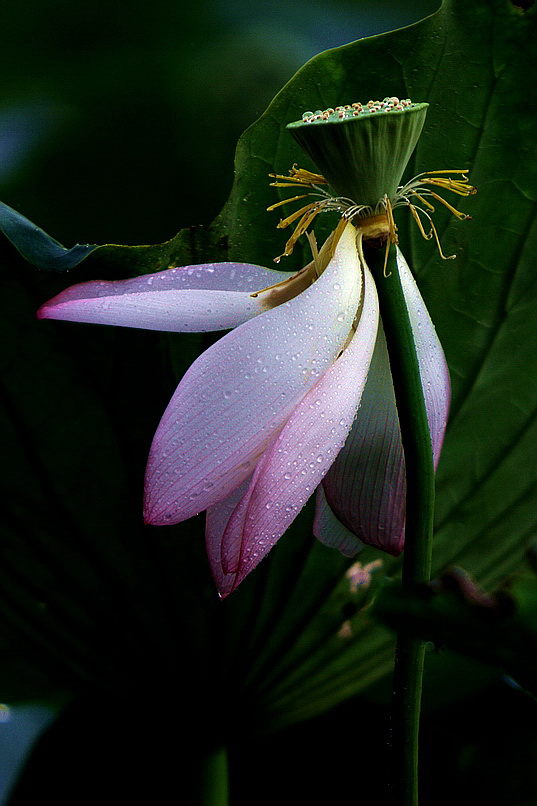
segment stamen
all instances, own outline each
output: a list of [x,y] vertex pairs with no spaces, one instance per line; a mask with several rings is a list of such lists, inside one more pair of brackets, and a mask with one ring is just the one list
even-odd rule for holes
[[284,199],[274,204],[270,205],[267,209],[267,211],[272,211],[282,205],[299,200],[305,198],[312,194],[302,194],[286,199]]
[[460,182],[456,180],[446,179],[439,177],[433,177],[423,180],[424,183],[438,186],[446,189],[463,196],[473,195],[477,192],[476,188],[464,182]]
[[[452,214],[456,216],[460,220],[465,220],[472,218],[466,214],[462,213],[455,208],[448,202],[436,193],[432,191],[429,191],[429,194],[435,198],[440,202],[447,208],[449,209]],[[427,205],[431,207],[431,205]]]
[[310,213],[306,212],[302,217],[292,235],[287,242],[283,253],[274,259],[274,262],[279,263],[282,257],[291,255],[297,241],[305,232],[316,216],[317,216],[321,209],[319,204],[311,205],[307,207],[310,211],[312,207],[314,208]]
[[434,206],[427,201],[424,197],[415,191],[413,190],[408,191],[414,196],[416,196],[431,212],[435,212],[435,210]]
[[409,200],[406,200],[412,214],[415,220],[424,239],[429,240],[431,239],[433,234],[432,231],[426,233],[423,227],[423,225],[417,211],[420,208],[416,208]]
[[326,180],[322,175],[311,172],[305,169],[299,168],[295,165],[289,170],[289,176],[287,176],[276,174],[269,174],[269,177],[281,181],[272,183],[271,186],[280,187],[293,186],[297,184],[305,184],[311,186],[322,184],[327,184]]
[[393,208],[390,201],[386,195],[384,202],[389,224],[390,241],[394,244],[398,244],[397,227],[393,215]]
[[397,229],[393,215],[393,209],[389,199],[388,199],[387,195],[384,200],[387,215],[389,223],[390,232],[390,236],[386,244],[383,272],[384,277],[390,276],[390,273],[386,272],[388,260],[389,252],[392,244],[398,245]]
[[[274,262],[280,262],[281,258],[291,254],[298,239],[303,235],[320,212],[337,211],[341,217],[336,232],[340,235],[348,221],[352,221],[362,238],[369,239],[387,236],[384,269],[386,273],[389,250],[392,244],[398,244],[397,226],[392,211],[404,203],[408,206],[422,236],[427,240],[435,239],[441,259],[454,259],[455,255],[445,256],[442,250],[439,237],[430,214],[435,212],[435,206],[427,199],[432,198],[444,206],[459,220],[470,220],[470,216],[460,211],[428,186],[448,190],[462,196],[468,196],[476,193],[477,189],[469,184],[466,170],[459,169],[422,172],[396,191],[392,200],[386,194],[374,206],[357,204],[350,198],[332,196],[318,185],[327,183],[324,177],[293,165],[288,177],[276,174],[269,175],[277,181],[270,184],[276,187],[294,187],[305,184],[318,192],[298,195],[271,205],[267,210],[273,210],[284,204],[317,195],[318,200],[304,206],[279,222],[277,228],[284,228],[298,220],[298,224],[285,246],[285,250]],[[424,229],[421,214],[427,219],[431,228],[429,232]],[[423,207],[412,203],[409,198],[417,199]]]
[[[447,256],[443,253],[439,237],[435,226],[430,215],[424,210],[413,205],[407,199],[407,202],[412,214],[418,225],[421,233],[426,240],[430,240],[434,236],[440,256],[443,260],[450,260],[456,258],[455,254]],[[428,220],[431,226],[431,230],[428,234],[424,231],[423,226],[418,214],[418,210],[424,214]]]
[[312,211],[323,204],[322,200],[321,202],[314,202],[307,205],[303,207],[296,211],[285,219],[281,219],[279,223],[277,224],[277,228],[284,228],[295,221],[295,220],[309,211]]

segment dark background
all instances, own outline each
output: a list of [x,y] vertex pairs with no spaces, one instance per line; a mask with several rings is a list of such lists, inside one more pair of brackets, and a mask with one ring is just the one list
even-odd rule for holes
[[[436,8],[438,2],[411,3],[335,0],[242,3],[238,0],[202,1],[185,8],[170,0],[137,4],[99,0],[88,5],[58,0],[23,2],[0,5],[0,197],[64,243],[155,243],[171,237],[184,225],[210,222],[223,206],[232,184],[234,147],[241,132],[262,113],[272,98],[302,64],[318,52],[416,21]],[[181,771],[188,769],[188,736],[182,735],[180,714],[163,715],[166,705],[144,691],[131,709],[119,710],[114,704],[90,699],[72,704],[40,741],[12,801],[15,805],[33,804],[50,795],[55,803],[104,803],[194,803],[195,754],[192,758],[192,779],[177,780],[177,755],[181,755]],[[488,673],[461,662],[469,680],[468,688],[442,699],[437,685],[427,698],[423,728],[424,802],[528,806],[537,803],[535,701]],[[231,751],[232,789],[237,804],[364,802],[383,792],[386,766],[386,698],[383,693],[339,707],[325,716],[266,739],[242,741],[239,735]]]

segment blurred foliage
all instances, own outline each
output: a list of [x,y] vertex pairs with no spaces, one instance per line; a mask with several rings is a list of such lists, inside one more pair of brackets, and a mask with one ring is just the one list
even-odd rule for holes
[[62,0],[24,0],[23,6],[8,2],[0,4],[0,30],[4,32],[0,57],[0,197],[66,243],[79,242],[154,243],[167,239],[183,226],[211,222],[227,198],[233,177],[233,157],[238,136],[261,114],[278,91],[305,61],[326,48],[342,45],[357,38],[413,22],[438,7],[440,0],[416,0],[408,10],[395,1],[361,0],[359,6],[352,0],[295,0],[284,4],[271,0],[247,4],[231,0],[204,0],[188,5],[169,0],[135,4],[122,0],[113,4],[97,0],[90,5]]
[[[270,802],[283,788],[291,797],[373,795],[381,785],[392,636],[373,621],[366,606],[382,574],[397,570],[392,560],[374,575],[372,588],[353,590],[344,574],[349,561],[311,540],[309,507],[267,559],[227,603],[217,601],[204,556],[202,517],[166,530],[141,527],[140,506],[144,464],[152,435],[177,379],[213,336],[180,336],[34,321],[37,305],[63,288],[67,278],[33,270],[2,240],[2,446],[5,457],[0,612],[0,647],[2,695],[13,700],[61,689],[79,694],[39,751],[13,803],[27,803],[53,779],[59,802],[80,802],[79,783],[96,769],[115,769],[118,799],[128,790],[128,774],[145,763],[147,801],[168,783],[166,763],[176,776],[176,756],[167,739],[169,728],[190,738],[179,765],[183,779],[206,747],[225,741],[232,746],[237,802]],[[533,264],[536,187],[532,112],[534,12],[522,16],[507,0],[451,1],[441,14],[414,27],[324,53],[302,69],[240,140],[231,198],[212,227],[185,230],[180,236],[181,255],[200,261],[228,244],[231,255],[268,264],[286,238],[273,229],[265,207],[275,200],[265,175],[304,161],[281,127],[307,108],[395,93],[431,102],[427,126],[411,170],[470,167],[480,194],[463,206],[475,219],[466,225],[437,216],[446,253],[457,251],[458,261],[442,265],[433,247],[398,218],[403,250],[415,269],[451,364],[455,405],[438,476],[437,570],[456,560],[489,586],[517,567],[535,527],[535,288]],[[156,5],[93,4],[90,13],[63,2],[33,3],[23,19],[19,7],[1,6],[0,23],[11,39],[0,55],[3,77],[0,152],[8,168],[0,180],[4,199],[66,243],[159,243],[194,222],[208,225],[221,207],[231,186],[234,142],[306,57],[371,32],[358,13],[374,3],[286,4],[285,14],[276,17],[277,4],[197,4],[185,10],[162,0]],[[530,806],[537,790],[532,777],[537,740],[528,725],[513,738],[515,718],[528,708],[521,692],[504,688],[487,669],[444,652],[429,657],[425,750],[429,771],[424,780],[436,805],[453,801]],[[95,254],[69,273],[68,282],[133,273],[132,251],[115,248]],[[488,711],[501,712],[504,734],[492,745]],[[280,771],[258,793],[260,765],[264,775],[277,759]],[[400,5],[382,3],[383,22],[388,26]],[[86,788],[87,802],[96,801],[99,779]],[[292,728],[266,740],[265,731],[294,723]],[[302,727],[298,722],[333,708],[333,712]],[[361,563],[379,558],[373,550],[365,550]]]
[[510,678],[513,685],[527,690],[530,697],[537,694],[537,577],[527,572],[515,574],[504,581],[501,587],[491,593],[486,592],[462,569],[452,568],[431,583],[411,589],[398,582],[387,583],[381,590],[375,600],[372,612],[381,621],[392,628],[448,648],[495,667]]

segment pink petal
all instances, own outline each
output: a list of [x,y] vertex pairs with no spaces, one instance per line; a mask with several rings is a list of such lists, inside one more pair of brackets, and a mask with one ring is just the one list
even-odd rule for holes
[[384,332],[380,327],[368,377],[357,416],[344,446],[324,479],[323,484],[328,504],[339,521],[360,540],[395,555],[403,549],[406,493],[404,459],[399,424]]
[[247,490],[250,482],[251,475],[238,487],[230,493],[228,497],[208,509],[206,517],[206,545],[208,558],[212,572],[219,594],[223,598],[233,590],[236,574],[226,572],[221,550],[222,538],[231,515]]
[[150,453],[146,477],[146,520],[154,524],[167,524],[182,521],[223,499],[250,474],[261,454],[283,425],[297,404],[332,364],[343,346],[355,315],[360,297],[361,276],[353,228],[350,224],[341,237],[334,256],[320,278],[298,296],[231,331],[196,360],[182,379],[159,425]]
[[[397,556],[404,547],[405,502],[406,490],[404,456],[384,333],[380,329],[368,379],[359,412],[345,445],[323,482],[327,501],[336,517],[354,534],[365,543]],[[449,409],[449,375],[443,351],[414,279],[401,252],[397,249],[397,260],[414,335],[432,441],[435,467],[438,461]]]
[[121,281],[93,281],[79,284],[66,289],[39,309],[37,317],[167,331],[196,332],[233,328],[241,324],[264,310],[259,300],[250,296],[254,292],[288,278],[289,274],[249,264],[217,263],[182,267]]
[[397,247],[397,262],[413,331],[422,381],[422,385],[431,435],[435,469],[438,462],[448,419],[450,400],[450,384],[449,371],[443,350],[430,317],[413,276],[401,251]]
[[224,533],[222,543],[222,557],[225,561],[227,573],[236,572],[235,588],[267,553],[282,535],[315,490],[335,459],[348,433],[360,402],[375,344],[378,322],[378,299],[373,279],[366,268],[365,274],[363,307],[355,334],[342,354],[295,408],[272,446],[266,450],[255,471],[247,491],[232,515]]
[[315,517],[313,527],[313,533],[318,540],[329,547],[338,549],[343,555],[350,558],[354,556],[364,548],[364,543],[345,527],[335,515],[327,502],[323,484],[320,484],[316,493],[316,506]]

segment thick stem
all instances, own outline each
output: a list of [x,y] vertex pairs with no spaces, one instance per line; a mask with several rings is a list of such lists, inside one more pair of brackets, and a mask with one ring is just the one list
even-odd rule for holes
[[202,789],[201,802],[202,806],[228,806],[229,800],[228,767],[228,761],[226,749],[222,747],[215,751],[207,757],[203,766]]
[[[402,576],[404,585],[410,586],[429,581],[430,577],[434,504],[434,469],[431,440],[415,344],[396,261],[395,249],[391,248],[387,264],[384,268],[384,249],[370,249],[366,251],[366,258],[377,284],[381,314],[386,335],[405,457],[407,490],[406,506],[405,545]],[[418,806],[418,740],[424,656],[424,643],[401,633],[398,638],[395,662],[392,713],[393,786],[394,802],[401,806]]]

